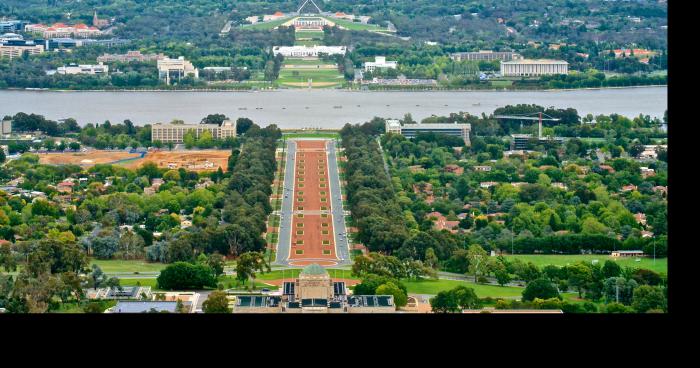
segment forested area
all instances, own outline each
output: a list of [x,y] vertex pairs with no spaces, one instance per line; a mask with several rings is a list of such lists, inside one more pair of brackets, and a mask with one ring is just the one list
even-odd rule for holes
[[[282,134],[274,124],[263,128],[253,124],[240,139],[240,145],[232,149],[228,172],[218,171],[198,174],[184,169],[160,169],[150,162],[134,171],[110,165],[96,165],[89,169],[68,165],[55,166],[39,164],[37,155],[27,154],[0,167],[0,177],[6,179],[23,177],[18,187],[28,191],[17,196],[0,191],[0,267],[6,272],[19,272],[16,276],[0,274],[0,306],[11,312],[43,312],[57,309],[61,303],[80,301],[87,287],[118,286],[119,282],[105,277],[99,270],[87,268],[90,259],[115,259],[170,263],[186,262],[162,278],[163,288],[181,284],[183,275],[191,274],[186,284],[195,287],[215,287],[215,278],[222,273],[223,256],[235,258],[246,252],[264,252],[266,243],[262,236],[266,229],[265,222],[272,209],[269,203],[272,182],[276,168],[275,155],[276,143]],[[66,179],[86,178],[74,187],[73,195],[60,192],[54,184]],[[143,190],[158,180],[163,182],[155,194],[145,194]],[[31,199],[29,193],[42,193],[42,197]],[[88,277],[77,277],[85,272]]]

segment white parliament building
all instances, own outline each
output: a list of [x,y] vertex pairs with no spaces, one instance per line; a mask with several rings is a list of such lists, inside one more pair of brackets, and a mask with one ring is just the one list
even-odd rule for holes
[[273,46],[273,53],[276,57],[279,53],[285,57],[317,57],[321,54],[334,55],[345,55],[347,50],[347,46],[328,46],[318,45],[310,46],[301,45],[297,46]]

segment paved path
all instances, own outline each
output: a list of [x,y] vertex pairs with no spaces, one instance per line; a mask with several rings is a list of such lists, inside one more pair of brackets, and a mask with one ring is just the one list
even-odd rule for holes
[[[327,173],[330,202],[330,212],[332,223],[334,253],[335,257],[331,259],[324,257],[314,257],[303,260],[303,256],[292,255],[292,234],[294,222],[295,168],[297,163],[295,161],[298,151],[297,142],[293,140],[287,140],[286,160],[283,195],[280,213],[281,218],[276,257],[272,265],[285,266],[295,266],[290,263],[290,258],[297,259],[296,265],[300,266],[311,261],[316,261],[323,266],[346,266],[351,264],[349,243],[347,237],[341,190],[340,177],[339,175],[335,141],[327,140],[324,151],[327,158]],[[305,203],[304,207],[308,207],[308,211],[304,211],[306,222],[311,220],[321,212],[325,213],[329,211],[318,211],[317,204]],[[304,234],[305,242],[317,238],[316,234]],[[306,197],[315,198],[316,193],[306,193]],[[305,244],[304,248],[309,248],[309,244]],[[309,151],[309,159],[313,154]],[[306,191],[312,190],[309,186]],[[313,231],[309,228],[305,231]]]

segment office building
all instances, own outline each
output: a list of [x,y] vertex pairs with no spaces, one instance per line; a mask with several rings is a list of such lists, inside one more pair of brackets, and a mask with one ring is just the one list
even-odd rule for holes
[[375,62],[364,62],[364,71],[372,72],[379,68],[380,69],[396,69],[398,65],[396,61],[387,61],[385,56],[375,56]]
[[27,21],[13,20],[4,20],[0,22],[0,33],[11,33],[23,31],[25,27],[28,23]]
[[44,46],[39,44],[35,44],[34,41],[27,41],[19,39],[15,39],[11,40],[7,40],[0,44],[0,58],[10,58],[10,59],[22,57],[22,55],[26,53],[32,55],[40,54],[44,52]]
[[298,45],[300,46],[274,46],[273,51],[274,55],[282,54],[285,57],[317,57],[321,54],[332,55],[345,55],[347,50],[346,46],[320,46],[316,45],[312,46]]
[[195,78],[199,78],[199,73],[198,69],[194,67],[192,63],[184,59],[181,55],[178,59],[165,58],[157,60],[157,67],[159,74],[159,78],[169,84],[170,84],[172,80],[179,80],[187,76],[192,76]]
[[109,66],[101,63],[97,65],[82,65],[70,64],[67,66],[60,67],[56,70],[56,74],[65,75],[85,74],[88,75],[107,75],[109,72]]
[[110,54],[106,53],[98,57],[97,60],[99,62],[130,62],[134,61],[139,62],[147,62],[160,60],[168,58],[163,54],[143,54],[139,50],[135,51],[129,51],[125,54]]
[[456,136],[462,138],[466,146],[470,146],[470,135],[471,125],[467,123],[461,124],[456,123],[452,124],[447,123],[439,124],[406,124],[402,125],[398,120],[387,119],[385,123],[385,129],[386,133],[400,134],[408,138],[413,138],[422,133],[432,133]]
[[456,61],[492,61],[497,60],[508,61],[522,59],[521,55],[517,53],[509,51],[507,52],[496,52],[489,50],[481,50],[476,52],[462,52],[452,53],[450,57]]
[[165,124],[159,123],[152,125],[152,142],[159,141],[165,143],[183,143],[185,134],[189,131],[193,131],[198,139],[205,131],[209,131],[214,139],[222,140],[231,137],[236,137],[236,121],[226,120],[221,126],[214,124]]
[[529,59],[519,59],[521,60],[501,61],[500,67],[502,76],[538,76],[547,75],[568,74],[568,62],[561,60],[557,60],[539,59],[535,60]]

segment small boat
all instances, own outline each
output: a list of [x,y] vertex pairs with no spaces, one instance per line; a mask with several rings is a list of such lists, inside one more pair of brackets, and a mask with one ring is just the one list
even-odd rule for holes
[[476,106],[480,106],[481,104],[479,101],[478,103],[474,103],[471,105]]
[[240,107],[237,109],[242,110],[247,110],[247,108],[245,107]]
[[336,109],[342,108],[342,106],[337,105],[335,106],[332,107]]

